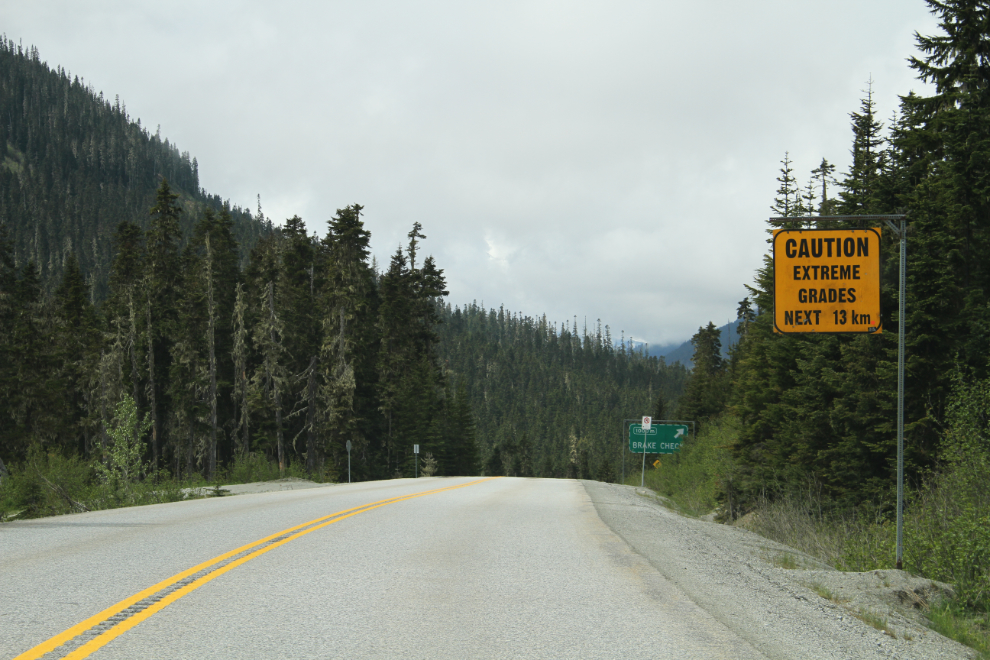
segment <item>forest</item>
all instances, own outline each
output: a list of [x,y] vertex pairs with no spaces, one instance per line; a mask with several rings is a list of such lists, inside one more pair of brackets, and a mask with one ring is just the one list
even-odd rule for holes
[[441,356],[448,368],[467,383],[472,409],[476,415],[479,437],[484,438],[484,473],[513,476],[568,477],[615,482],[621,478],[624,455],[628,450],[624,420],[650,413],[662,418],[665,408],[672,409],[687,380],[688,371],[678,362],[668,366],[662,358],[652,357],[620,340],[616,343],[608,326],[578,327],[577,319],[557,325],[542,317],[537,319],[501,309],[485,311],[474,303],[461,308],[445,310],[439,331]]
[[0,484],[9,471],[7,507],[23,517],[135,500],[134,483],[164,494],[162,484],[293,475],[324,481],[381,479],[415,474],[414,445],[420,445],[421,470],[436,475],[478,474],[619,479],[622,471],[622,420],[680,395],[688,372],[616,341],[600,321],[593,330],[476,306],[450,307],[443,270],[423,250],[423,226],[413,222],[407,241],[382,268],[370,257],[371,237],[357,203],[337,210],[321,238],[297,216],[277,226],[258,209],[253,215],[198,187],[198,161],[129,118],[121,101],[110,102],[60,67],[51,70],[37,51],[3,40],[0,49],[6,155],[0,170]]
[[[34,260],[40,280],[49,291],[62,276],[68,253],[73,253],[90,286],[91,301],[103,300],[108,294],[113,232],[120,221],[131,220],[147,231],[151,219],[148,213],[162,177],[179,193],[184,212],[179,219],[183,237],[190,236],[195,219],[207,207],[218,213],[223,205],[221,198],[207,193],[199,185],[198,162],[176,146],[129,117],[124,103],[117,97],[112,102],[61,67],[50,70],[35,47],[24,48],[0,36],[0,144],[0,214],[12,242],[15,262],[22,264]],[[265,229],[262,223],[237,206],[229,209],[233,222],[232,232],[241,247],[240,264],[244,266],[250,249]]]
[[[731,447],[740,469],[732,484],[741,503],[772,487],[795,487],[812,480],[836,501],[847,504],[888,498],[896,456],[897,324],[906,326],[906,462],[909,478],[916,483],[939,465],[946,416],[957,380],[978,381],[987,377],[990,333],[990,196],[987,109],[990,105],[990,62],[987,58],[987,17],[967,14],[973,3],[936,4],[945,34],[918,38],[920,56],[909,61],[921,80],[934,84],[935,93],[927,98],[912,93],[900,98],[899,110],[887,124],[878,118],[870,81],[858,108],[851,112],[851,164],[842,177],[825,157],[800,184],[789,154],[784,154],[769,215],[794,220],[768,224],[767,233],[778,227],[856,228],[877,226],[877,220],[857,221],[859,215],[906,213],[908,217],[906,318],[898,318],[898,239],[883,227],[882,335],[818,334],[780,335],[773,332],[773,262],[768,252],[738,310],[741,340],[725,362],[713,350],[713,324],[695,335],[696,363],[682,405],[700,419],[733,414],[741,423],[738,441]],[[815,216],[855,216],[847,219],[816,221]]]
[[773,199],[767,228],[866,228],[879,223],[855,216],[904,214],[908,217],[905,315],[898,317],[899,239],[882,227],[882,334],[777,334],[773,327],[774,262],[769,251],[737,310],[740,340],[722,360],[719,332],[712,323],[694,335],[694,366],[679,404],[682,416],[699,420],[701,430],[694,442],[649,475],[649,484],[693,513],[716,511],[721,521],[739,523],[845,570],[865,571],[894,567],[896,502],[898,329],[905,330],[905,452],[904,567],[911,572],[954,584],[957,599],[930,613],[936,629],[990,654],[990,479],[990,178],[990,14],[984,2],[929,2],[940,26],[936,36],[915,35],[919,53],[908,61],[920,80],[931,84],[931,95],[901,95],[898,110],[888,123],[878,118],[870,80],[858,107],[849,114],[852,133],[849,169],[840,175],[826,157],[800,182],[789,154],[784,153]]

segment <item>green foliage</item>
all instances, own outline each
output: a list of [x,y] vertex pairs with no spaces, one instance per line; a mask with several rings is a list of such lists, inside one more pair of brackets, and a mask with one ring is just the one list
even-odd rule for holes
[[39,443],[33,443],[29,449],[23,463],[10,466],[10,474],[0,481],[0,520],[14,518],[31,518],[87,511],[90,507],[86,503],[93,491],[92,486],[93,468],[88,462],[74,456],[65,456],[54,450],[45,451]]
[[978,660],[985,660],[990,657],[990,613],[975,614],[953,603],[949,602],[933,608],[928,614],[932,629],[939,633],[974,649],[979,653]]
[[427,452],[423,459],[420,472],[423,477],[432,477],[437,471],[437,460],[433,457],[432,453]]
[[987,488],[987,478],[990,473],[990,380],[966,382],[957,374],[952,397],[948,407],[948,423],[943,444],[944,466],[918,494],[912,506],[912,525],[907,529],[905,542],[911,550],[904,554],[909,567],[929,577],[951,583],[956,587],[958,600],[967,607],[990,611],[990,492]]
[[696,436],[684,443],[680,452],[659,457],[661,465],[655,469],[648,466],[645,482],[647,486],[672,500],[681,510],[696,516],[708,513],[719,507],[723,507],[725,516],[731,519],[734,512],[734,482],[738,469],[735,463],[732,450],[740,431],[738,418],[724,415],[703,426]]
[[270,460],[262,454],[252,452],[247,454],[237,455],[224,473],[222,479],[226,484],[236,484],[279,480],[280,475],[277,463]]
[[726,367],[721,355],[721,331],[710,321],[707,327],[701,327],[691,340],[694,350],[692,361],[693,367],[677,409],[677,418],[702,423],[720,414],[726,406],[729,390]]
[[103,452],[103,460],[93,463],[99,480],[104,487],[106,496],[123,503],[132,503],[135,499],[134,485],[144,476],[148,467],[143,460],[145,445],[143,438],[148,432],[151,426],[150,416],[146,414],[143,420],[139,419],[135,403],[127,394],[117,405],[112,419],[107,429],[108,443]]
[[559,325],[549,323],[545,317],[537,319],[471,304],[461,308],[441,308],[439,355],[451,373],[463,383],[477,420],[478,454],[485,475],[620,479],[626,446],[623,434],[623,420],[651,412],[660,393],[671,406],[681,394],[688,373],[680,364],[666,365],[662,359],[642,355],[622,343],[616,346],[607,325],[579,331],[576,323]]

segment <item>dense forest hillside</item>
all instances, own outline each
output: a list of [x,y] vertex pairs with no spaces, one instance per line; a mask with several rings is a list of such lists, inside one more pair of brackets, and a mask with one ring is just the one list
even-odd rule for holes
[[[990,129],[990,58],[990,17],[983,2],[930,3],[940,22],[941,34],[917,37],[920,54],[909,61],[919,78],[935,86],[932,96],[901,96],[899,110],[887,124],[878,117],[870,82],[858,107],[849,114],[852,133],[849,171],[840,174],[825,157],[802,184],[787,153],[781,162],[777,194],[767,214],[793,220],[771,223],[767,229],[882,227],[883,239],[882,335],[781,335],[773,332],[773,262],[768,253],[748,297],[738,306],[740,339],[729,360],[709,360],[704,370],[695,365],[684,400],[710,420],[727,413],[739,421],[740,434],[730,445],[736,465],[731,479],[724,479],[721,487],[735,489],[736,504],[754,501],[769,492],[819,488],[829,500],[849,506],[868,501],[889,507],[896,469],[897,331],[902,322],[906,331],[905,438],[907,479],[916,486],[942,463],[942,438],[955,391],[962,382],[978,382],[988,376],[990,336]],[[881,221],[856,216],[899,213],[908,214],[906,318],[897,317],[898,241]],[[817,216],[850,216],[821,222],[808,219]],[[713,325],[694,338],[704,343]]]
[[[63,276],[65,260],[73,252],[89,284],[95,301],[107,296],[111,258],[111,235],[120,221],[130,220],[147,230],[150,220],[147,210],[154,204],[155,191],[163,177],[168,179],[186,213],[180,219],[182,236],[190,236],[194,220],[205,207],[220,212],[223,200],[200,189],[197,160],[129,117],[118,97],[110,101],[61,67],[49,68],[34,47],[26,50],[5,38],[0,38],[0,177],[0,219],[8,225],[16,265],[35,262],[42,285],[49,290]],[[265,228],[244,209],[230,208],[233,235],[242,249],[239,257],[242,262]]]
[[517,476],[574,477],[614,481],[620,476],[623,457],[628,450],[623,420],[657,412],[658,407],[670,407],[682,391],[688,373],[682,365],[667,365],[662,358],[650,357],[612,340],[608,326],[578,331],[577,322],[560,326],[500,309],[487,311],[472,303],[462,308],[445,308],[440,332],[440,356],[452,373],[466,383],[481,440],[486,474]]
[[[422,467],[435,474],[513,474],[618,478],[623,454],[622,419],[647,413],[680,395],[687,372],[613,343],[607,328],[588,333],[470,306],[462,310],[446,307],[444,270],[422,253],[423,229],[417,222],[382,272],[373,263],[359,204],[338,209],[321,238],[297,216],[279,226],[226,204],[199,188],[197,160],[130,119],[120,101],[108,102],[62,68],[49,69],[38,51],[0,42],[0,130],[6,149],[0,170],[0,481],[5,468],[42,474],[62,456],[81,462],[113,492],[107,501],[123,498],[128,480],[218,477],[260,462],[323,479],[363,479],[386,478],[414,473],[413,444],[421,446]],[[67,493],[54,476],[16,497],[25,511],[40,513],[38,492]]]

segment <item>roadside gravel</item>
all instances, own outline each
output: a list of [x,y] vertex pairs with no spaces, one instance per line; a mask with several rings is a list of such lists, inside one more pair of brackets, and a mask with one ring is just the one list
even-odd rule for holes
[[[873,658],[944,660],[977,657],[975,652],[926,628],[916,610],[947,593],[948,586],[913,577],[902,571],[878,571],[867,573],[841,573],[798,551],[739,528],[684,517],[664,507],[650,490],[585,480],[584,485],[601,519],[616,533],[699,606],[770,659],[813,658],[817,660]],[[777,566],[786,555],[801,568],[787,569]],[[882,631],[864,622],[863,618],[884,624]]]
[[[337,485],[333,483],[318,483],[308,480],[292,477],[288,478],[270,481],[241,484],[223,485],[218,487],[220,492],[224,496],[230,495],[251,494],[306,489],[331,487]],[[186,496],[205,497],[215,495],[216,489],[212,487],[183,488],[183,492]]]

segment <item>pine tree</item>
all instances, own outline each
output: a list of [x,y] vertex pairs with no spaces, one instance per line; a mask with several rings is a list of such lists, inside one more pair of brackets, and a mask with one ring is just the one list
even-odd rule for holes
[[248,334],[246,322],[247,302],[243,284],[238,281],[236,288],[233,321],[234,334],[232,355],[234,367],[234,386],[231,394],[234,404],[234,414],[237,454],[242,457],[250,451],[250,410],[248,400],[250,388],[248,376]]
[[818,198],[820,201],[817,211],[818,215],[825,216],[837,214],[836,209],[837,200],[828,197],[828,193],[829,185],[835,186],[837,183],[834,177],[836,166],[828,162],[827,159],[823,158],[820,165],[811,172],[812,176],[812,180],[817,186],[820,191]]
[[[374,379],[374,341],[368,340],[375,335],[373,307],[374,275],[368,263],[370,235],[360,218],[363,207],[357,204],[338,210],[334,218],[330,220],[328,233],[322,244],[325,252],[326,288],[324,297],[323,342],[320,351],[323,373],[320,399],[324,410],[327,447],[333,461],[342,469],[346,443],[349,439],[359,455],[363,457],[361,471],[367,469],[368,439],[361,426],[375,416],[368,381]],[[365,386],[359,391],[360,381]]]
[[12,405],[18,388],[16,363],[18,347],[14,340],[14,333],[18,307],[16,297],[17,275],[14,260],[14,245],[5,222],[0,222],[0,454],[10,460],[21,455],[24,450],[20,445],[19,435],[15,430],[15,411]]
[[[168,377],[172,340],[176,333],[178,285],[181,280],[179,242],[181,236],[179,222],[182,210],[176,203],[178,195],[173,193],[166,179],[162,180],[157,192],[156,203],[150,210],[151,224],[147,235],[146,254],[147,337],[148,341],[148,386],[149,406],[152,423],[152,471],[157,470],[162,442],[161,412],[159,408],[163,392],[170,390]],[[163,402],[167,410],[167,400]]]
[[275,312],[275,301],[274,282],[269,282],[263,291],[259,300],[261,304],[261,316],[256,326],[254,340],[262,359],[262,363],[256,372],[253,382],[255,388],[261,395],[265,404],[274,415],[275,447],[280,473],[284,473],[286,466],[286,458],[284,434],[282,396],[289,379],[284,366],[285,350],[283,343],[284,325]]
[[56,308],[57,326],[54,333],[55,343],[53,357],[61,366],[62,395],[67,415],[61,434],[60,444],[64,447],[84,454],[89,448],[89,438],[96,422],[97,411],[90,408],[90,402],[97,403],[89,389],[89,374],[96,370],[99,357],[100,339],[98,318],[90,300],[89,286],[85,281],[74,253],[70,253],[63,268],[63,278],[54,295]]
[[886,167],[883,132],[883,125],[875,118],[875,104],[872,94],[872,80],[870,80],[859,111],[850,113],[853,128],[852,163],[849,171],[841,183],[840,201],[839,208],[842,215],[852,215],[868,213],[877,205],[880,190],[880,179]]
[[778,195],[769,209],[777,216],[786,218],[799,216],[801,211],[800,196],[793,173],[792,162],[789,157],[789,153],[785,151],[785,156],[781,163],[780,176],[776,179],[780,184],[776,194]]
[[139,397],[140,375],[138,365],[140,361],[138,344],[140,336],[138,310],[142,304],[141,282],[144,276],[144,233],[136,223],[123,221],[117,226],[113,239],[114,256],[111,263],[109,279],[109,296],[103,306],[103,314],[110,332],[115,333],[126,327],[126,352],[130,363],[129,376],[132,399],[140,411],[142,401]]

